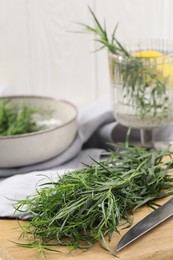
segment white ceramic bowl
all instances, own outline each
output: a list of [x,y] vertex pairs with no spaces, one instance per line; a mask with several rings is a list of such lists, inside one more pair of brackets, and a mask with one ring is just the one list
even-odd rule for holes
[[29,165],[41,162],[49,159],[54,157],[58,155],[67,149],[73,141],[77,133],[77,110],[75,106],[69,102],[64,100],[58,100],[51,98],[35,96],[10,96],[6,97],[1,97],[0,100],[8,98],[19,106],[25,104],[37,107],[53,110],[53,119],[62,121],[60,125],[52,126],[45,130],[41,130],[36,132],[30,133],[11,136],[0,137],[0,168],[18,167],[23,166]]

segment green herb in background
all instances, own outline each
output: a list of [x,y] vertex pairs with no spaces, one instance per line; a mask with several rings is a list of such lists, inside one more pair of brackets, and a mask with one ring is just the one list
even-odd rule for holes
[[[119,87],[121,84],[123,88],[124,104],[127,105],[132,106],[141,119],[149,116],[159,116],[163,118],[167,117],[168,118],[170,117],[169,110],[169,104],[168,95],[166,92],[169,76],[160,78],[160,72],[156,73],[157,67],[158,57],[142,58],[136,57],[125,48],[119,41],[115,36],[118,25],[117,24],[111,36],[112,37],[108,37],[106,25],[102,26],[95,15],[91,8],[89,6],[89,10],[94,20],[95,27],[80,23],[84,27],[85,31],[93,34],[96,36],[96,40],[101,46],[98,50],[105,48],[109,50],[110,67],[111,79],[115,86],[118,81]],[[115,75],[115,68],[117,67],[119,71],[119,76]],[[169,60],[167,55],[167,64],[170,64],[171,60]],[[164,60],[162,57],[159,64],[161,65]]]
[[0,136],[6,136],[15,135],[34,132],[37,131],[44,129],[44,127],[42,126],[38,126],[35,121],[34,116],[37,115],[43,116],[45,112],[43,109],[34,107],[28,105],[24,105],[20,107],[13,103],[9,100],[4,100],[6,101],[0,101]]
[[32,213],[32,218],[27,224],[22,227],[21,237],[32,239],[33,241],[25,244],[15,243],[20,246],[32,248],[37,247],[43,254],[45,249],[52,250],[51,246],[64,245],[68,246],[70,250],[78,248],[85,249],[92,247],[96,242],[101,241],[102,246],[112,254],[114,254],[109,247],[109,241],[111,240],[113,232],[119,232],[120,226],[125,223],[131,226],[133,211],[144,205],[155,206],[154,200],[165,197],[173,193],[173,179],[169,176],[169,172],[173,167],[172,161],[166,162],[162,161],[165,155],[171,156],[168,152],[158,151],[149,152],[145,148],[131,147],[126,144],[116,146],[106,154],[110,157],[105,161],[94,161],[94,165],[84,165],[84,168],[67,173],[57,181],[49,181],[40,187],[34,195],[28,197],[24,200],[17,201],[17,205],[15,205],[16,211],[27,212]]

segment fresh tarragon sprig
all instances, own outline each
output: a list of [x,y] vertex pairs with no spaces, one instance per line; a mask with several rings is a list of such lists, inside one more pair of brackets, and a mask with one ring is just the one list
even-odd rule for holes
[[90,32],[93,33],[99,37],[95,39],[95,40],[101,44],[101,48],[99,48],[99,50],[103,48],[108,48],[111,53],[125,57],[130,57],[130,54],[116,38],[115,35],[118,27],[118,23],[115,27],[112,34],[111,39],[110,41],[107,32],[106,25],[104,22],[104,26],[101,25],[96,16],[90,7],[89,6],[89,10],[93,18],[95,23],[95,27],[92,27],[88,25],[81,23],[79,24],[82,25],[84,27],[86,32]]

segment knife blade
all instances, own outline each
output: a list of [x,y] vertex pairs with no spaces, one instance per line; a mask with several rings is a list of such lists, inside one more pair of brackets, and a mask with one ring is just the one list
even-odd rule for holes
[[119,251],[134,241],[138,238],[164,221],[170,217],[173,216],[173,198],[155,210],[144,218],[130,229],[120,240],[116,248],[116,251]]

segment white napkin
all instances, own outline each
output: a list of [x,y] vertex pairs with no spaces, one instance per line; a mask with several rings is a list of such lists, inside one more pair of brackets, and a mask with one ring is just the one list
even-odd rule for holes
[[[55,181],[66,172],[65,170],[59,170],[58,172],[56,171],[47,171],[43,173],[44,172],[34,172],[21,175],[17,175],[1,180],[0,187],[0,217],[9,217],[13,218],[16,217],[24,219],[26,219],[31,215],[27,214],[18,212],[15,213],[15,207],[14,207],[17,200],[25,199],[27,195],[28,196],[35,193],[36,192],[36,188],[39,189],[40,187],[39,185],[50,180],[47,179],[50,178]],[[47,176],[48,178],[45,177]]]

